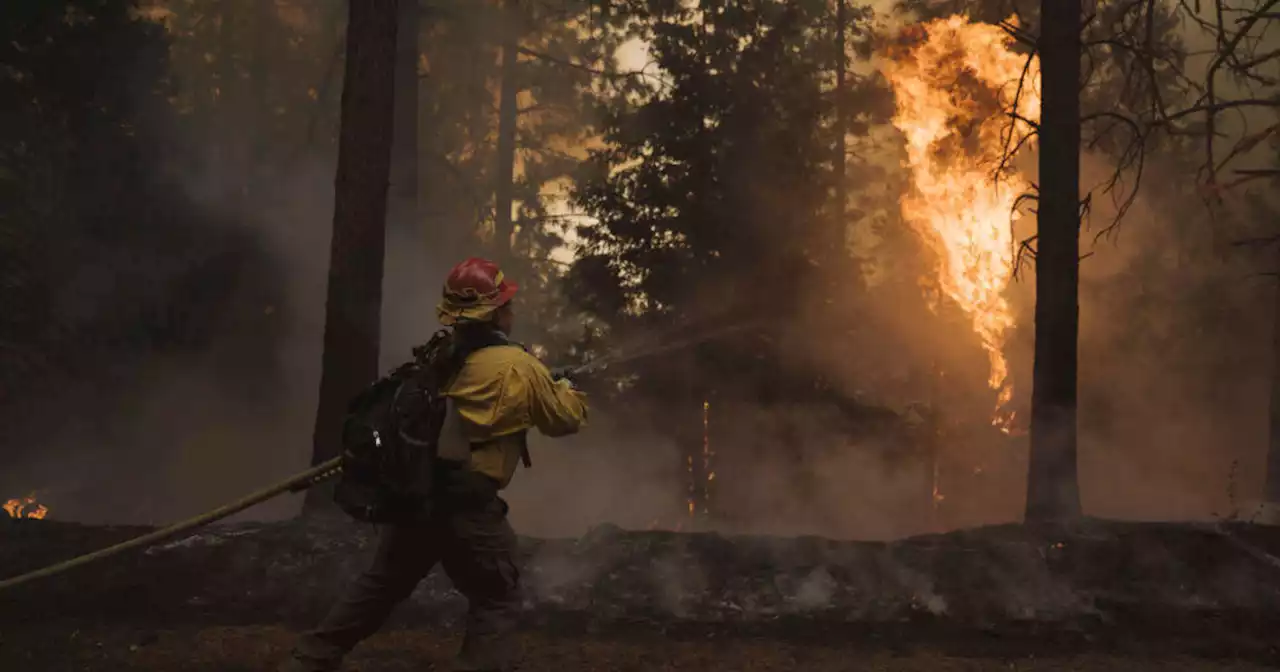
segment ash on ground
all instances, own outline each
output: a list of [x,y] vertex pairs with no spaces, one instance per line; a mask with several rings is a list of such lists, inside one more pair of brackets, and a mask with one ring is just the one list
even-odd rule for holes
[[[1126,647],[1210,657],[1241,657],[1271,664],[1280,661],[1272,644],[1280,616],[1280,529],[1260,526],[1209,526],[1086,521],[1072,526],[998,526],[884,543],[628,531],[605,525],[576,540],[521,539],[526,629],[544,633],[664,633],[668,636],[761,638],[791,642],[879,642],[874,646],[968,646],[1000,640],[1002,649],[1037,652]],[[6,591],[0,611],[0,632],[17,628],[70,631],[87,623],[108,622],[140,629],[277,626],[297,629],[314,623],[367,561],[374,543],[374,528],[337,520],[298,520],[279,523],[217,526]],[[146,533],[144,528],[94,527],[44,520],[0,520],[0,568],[10,577]],[[398,612],[389,628],[457,628],[466,604],[437,569]]]

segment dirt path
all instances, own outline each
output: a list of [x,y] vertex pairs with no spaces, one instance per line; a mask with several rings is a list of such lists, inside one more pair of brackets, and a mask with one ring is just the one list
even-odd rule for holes
[[[523,635],[526,658],[524,672],[763,672],[767,671],[990,672],[1141,672],[1258,672],[1278,668],[1254,662],[1203,658],[1147,652],[1062,654],[1043,657],[1022,652],[1002,656],[998,639],[988,642],[986,654],[950,655],[923,648],[897,651],[869,650],[867,646],[843,644],[822,645],[787,643],[774,640],[711,637],[698,642],[646,632],[635,636],[584,635],[575,637],[534,632]],[[283,627],[223,627],[152,632],[122,627],[105,627],[68,631],[33,626],[0,634],[0,669],[9,672],[189,672],[259,672],[272,670],[289,647],[295,635]],[[351,656],[347,669],[365,672],[420,672],[443,668],[457,644],[456,635],[435,630],[419,629],[388,632],[369,640]]]

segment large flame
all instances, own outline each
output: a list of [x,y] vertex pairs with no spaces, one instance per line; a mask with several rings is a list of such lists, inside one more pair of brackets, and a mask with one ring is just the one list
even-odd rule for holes
[[42,519],[46,517],[48,510],[46,507],[37,503],[33,494],[26,497],[18,499],[11,499],[5,502],[1,508],[12,518],[21,518]]
[[906,138],[907,164],[914,188],[901,202],[902,216],[938,259],[936,277],[926,278],[926,287],[940,289],[964,310],[987,353],[990,365],[989,385],[999,393],[995,423],[1007,431],[1013,416],[1001,410],[1013,395],[1003,348],[1015,320],[1004,293],[1013,275],[1013,246],[1011,219],[1018,196],[1030,190],[1030,181],[1012,172],[998,171],[1007,148],[1017,147],[1031,130],[1030,124],[1010,117],[1010,110],[1023,120],[1037,121],[1040,111],[1039,65],[1012,50],[1013,39],[998,26],[971,22],[960,15],[908,27],[897,42],[886,49],[882,69],[896,96],[896,113],[892,121]]

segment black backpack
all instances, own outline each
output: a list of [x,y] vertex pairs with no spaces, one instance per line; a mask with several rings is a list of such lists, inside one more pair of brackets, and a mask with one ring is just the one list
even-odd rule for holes
[[425,345],[413,349],[414,359],[372,384],[349,403],[342,430],[343,463],[341,475],[334,492],[335,501],[341,509],[359,521],[381,524],[419,519],[429,513],[440,433],[446,417],[447,401],[442,391],[460,363],[454,352],[451,331],[440,331]]

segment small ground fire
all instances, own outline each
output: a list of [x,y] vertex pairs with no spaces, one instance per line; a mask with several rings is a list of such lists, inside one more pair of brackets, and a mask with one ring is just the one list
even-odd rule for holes
[[10,499],[3,504],[3,508],[10,518],[44,519],[48,513],[47,507],[37,503],[34,495],[30,495],[26,497],[17,499]]

